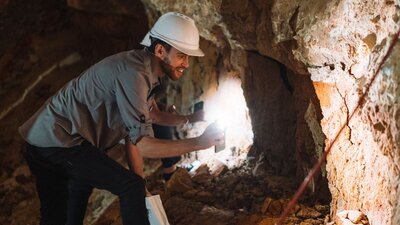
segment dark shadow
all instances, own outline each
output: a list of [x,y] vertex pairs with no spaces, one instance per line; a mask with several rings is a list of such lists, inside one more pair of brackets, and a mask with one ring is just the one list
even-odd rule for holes
[[[320,123],[322,116],[321,108],[312,82],[309,76],[301,75],[297,75],[276,60],[261,55],[255,52],[248,52],[248,67],[243,86],[249,112],[251,118],[254,135],[254,143],[249,155],[258,158],[263,154],[265,169],[275,175],[282,175],[290,177],[296,177],[300,183],[319,158],[316,146],[323,146],[325,143],[315,143],[310,129],[305,119],[306,112],[310,104],[314,105],[315,111],[314,119]],[[310,188],[312,199],[317,199],[325,203],[330,202],[330,194],[328,189],[326,177],[320,174],[314,180],[314,186]]]

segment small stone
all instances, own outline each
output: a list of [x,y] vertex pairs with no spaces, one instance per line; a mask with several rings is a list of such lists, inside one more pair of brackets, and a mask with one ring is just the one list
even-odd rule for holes
[[367,220],[365,215],[361,212],[357,210],[345,210],[343,211],[339,212],[336,214],[335,223],[336,221],[337,225],[341,225],[360,224],[369,224],[368,220]]
[[30,175],[30,170],[28,166],[29,165],[24,164],[20,166],[14,171],[12,176],[15,177],[20,175],[25,177],[29,177]]
[[348,211],[343,211],[339,214],[338,212],[336,217],[335,220],[336,225],[354,225],[354,223],[352,223],[348,218],[347,220]]
[[343,219],[347,219],[348,217],[347,218],[348,214],[348,211],[346,210],[342,211],[341,211],[336,214],[337,216],[343,218]]
[[323,214],[328,214],[330,210],[330,209],[329,205],[322,205],[318,204],[314,206],[316,210]]
[[212,177],[210,173],[209,168],[206,164],[203,164],[196,170],[194,176],[193,175],[192,180],[198,183],[209,183],[212,179]]
[[209,164],[210,172],[213,177],[217,177],[223,174],[228,171],[228,167],[223,163],[219,160],[217,159],[213,159]]
[[209,169],[210,170],[207,164],[202,164],[194,171],[195,173],[196,174],[209,173]]
[[266,197],[263,202],[263,204],[261,208],[261,213],[265,214],[267,211],[269,207],[273,200],[272,198],[268,197]]
[[268,208],[268,213],[269,213],[273,215],[280,215],[282,212],[282,205],[280,201],[276,200],[274,201],[272,201]]
[[352,222],[356,224],[360,222],[361,220],[362,218],[363,220],[364,214],[362,212],[354,210],[352,210],[348,212],[348,219]]
[[322,214],[313,208],[303,207],[305,208],[301,208],[297,213],[296,216],[297,216],[301,218],[312,218],[314,219],[322,216]]
[[205,214],[214,217],[216,217],[222,220],[229,220],[233,218],[234,217],[234,213],[232,211],[223,209],[219,209],[215,207],[209,206],[204,206],[200,212],[200,214]]
[[[297,214],[301,208],[302,207],[298,204],[295,204],[289,212],[291,214]],[[284,207],[285,209],[287,207],[288,203],[286,203]]]
[[172,176],[170,180],[167,183],[167,189],[171,194],[178,193],[184,193],[188,191],[193,189],[193,187],[191,179],[189,174],[186,169],[179,168]]

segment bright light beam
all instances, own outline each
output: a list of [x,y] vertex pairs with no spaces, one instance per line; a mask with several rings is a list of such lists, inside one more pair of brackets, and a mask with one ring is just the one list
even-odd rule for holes
[[[244,97],[240,79],[234,79],[230,78],[220,82],[216,93],[212,96],[206,99],[205,104],[205,119],[210,122],[219,121],[217,122],[225,128],[225,150],[218,153],[218,158],[230,164],[228,157],[232,157],[232,151],[228,150],[238,150],[248,149],[253,143],[253,134],[250,117],[249,117],[247,105]],[[247,157],[247,151],[246,153],[243,157]]]

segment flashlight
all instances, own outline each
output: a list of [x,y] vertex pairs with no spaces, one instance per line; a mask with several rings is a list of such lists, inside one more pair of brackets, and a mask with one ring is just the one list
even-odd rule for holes
[[204,106],[204,102],[203,101],[199,101],[201,102],[198,102],[194,104],[194,112],[201,110],[203,110]]
[[217,120],[216,122],[218,129],[219,129],[223,130],[224,134],[224,140],[223,144],[221,144],[215,145],[215,153],[217,153],[224,150],[226,146],[225,145],[226,139],[225,135],[226,137],[226,129],[221,122],[222,121]]

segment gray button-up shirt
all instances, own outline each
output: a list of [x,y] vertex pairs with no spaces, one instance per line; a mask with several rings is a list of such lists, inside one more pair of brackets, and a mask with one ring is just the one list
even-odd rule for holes
[[154,91],[160,84],[160,80],[151,70],[151,54],[143,50],[131,50],[133,51],[122,52],[104,59],[91,67],[79,76],[68,83],[52,97],[27,121],[19,129],[20,133],[27,142],[38,147],[70,147],[78,145],[86,140],[99,149],[106,149],[112,147],[128,135],[134,144],[140,136],[146,135],[153,136],[149,113]]

